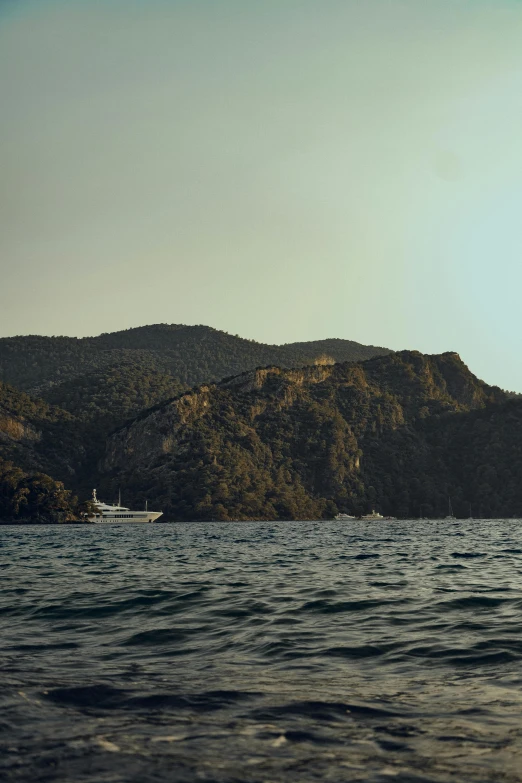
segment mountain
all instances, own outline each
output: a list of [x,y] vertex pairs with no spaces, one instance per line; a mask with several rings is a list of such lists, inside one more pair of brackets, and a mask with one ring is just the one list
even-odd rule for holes
[[[522,512],[522,463],[518,443],[522,442],[522,403],[477,379],[454,352],[431,357],[415,352],[399,352],[357,363],[324,364],[289,370],[273,367],[254,370],[215,384],[204,384],[146,411],[108,437],[105,457],[100,465],[100,494],[111,498],[121,486],[128,504],[141,504],[147,498],[165,512],[165,519],[306,519],[331,518],[338,510],[361,514],[375,506],[383,513],[403,516],[444,515],[450,494],[457,514],[468,515],[468,502],[479,503],[484,515]],[[495,465],[491,464],[489,453],[495,453]]]
[[90,385],[94,376],[102,377],[124,366],[132,373],[155,373],[172,378],[185,387],[205,382],[211,382],[261,366],[274,365],[285,367],[300,366],[317,362],[359,361],[388,353],[388,349],[362,345],[348,340],[330,340],[282,345],[266,345],[237,337],[209,327],[160,324],[136,328],[90,338],[26,336],[0,339],[0,380],[60,405],[72,399],[71,385]]
[[[146,500],[165,511],[165,520],[330,518],[339,511],[361,514],[374,508],[401,517],[445,515],[449,495],[458,516],[468,516],[470,502],[474,513],[483,516],[513,516],[522,513],[522,400],[478,380],[454,352],[430,357],[416,352],[389,353],[359,362],[331,363],[335,351],[352,350],[342,341],[315,342],[315,363],[296,369],[267,366],[189,389],[169,372],[153,366],[151,343],[158,344],[176,328],[138,330],[140,339],[125,332],[101,337],[107,342],[91,362],[69,359],[79,373],[59,380],[42,357],[25,371],[38,374],[47,400],[38,399],[0,381],[0,519],[66,521],[81,516],[82,508],[70,490],[87,498],[93,485],[110,502],[121,488],[127,503],[138,506]],[[194,344],[195,328],[187,328],[186,345],[192,340],[200,361],[206,326]],[[12,373],[25,365],[7,362]],[[280,346],[298,352],[302,346]],[[168,355],[157,348],[161,361]]]

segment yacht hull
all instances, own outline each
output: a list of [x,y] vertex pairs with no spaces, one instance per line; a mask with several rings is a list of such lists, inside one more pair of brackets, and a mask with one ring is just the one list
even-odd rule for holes
[[154,523],[163,514],[160,512],[135,512],[135,515],[130,514],[120,515],[113,514],[115,515],[108,514],[98,515],[90,518],[90,521],[96,524],[124,525],[147,524]]
[[100,519],[90,519],[95,524],[100,524],[104,525],[108,524],[115,525],[124,525],[149,524],[154,522],[154,519],[117,519],[104,518]]

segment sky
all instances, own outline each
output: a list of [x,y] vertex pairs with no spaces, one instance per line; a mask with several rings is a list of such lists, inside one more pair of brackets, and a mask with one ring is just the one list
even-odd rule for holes
[[0,0],[0,334],[92,335],[152,323],[205,324],[263,342],[280,343],[336,337],[397,349],[416,349],[430,354],[456,350],[479,378],[522,393],[522,0]]

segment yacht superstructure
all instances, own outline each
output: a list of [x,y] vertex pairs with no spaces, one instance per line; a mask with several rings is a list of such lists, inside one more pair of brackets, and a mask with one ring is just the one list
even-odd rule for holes
[[369,514],[363,515],[360,519],[367,521],[380,521],[382,520],[387,521],[391,521],[396,520],[396,517],[390,516],[384,516],[374,510]]
[[383,520],[387,521],[397,519],[394,517],[388,516],[384,516],[374,510],[369,514],[364,515],[356,517],[349,515],[345,513],[339,513],[333,518],[337,521],[361,520],[364,521],[378,521]]
[[153,523],[161,516],[163,512],[151,512],[146,509],[142,511],[133,511],[121,505],[121,498],[117,506],[106,504],[97,499],[96,490],[93,490],[92,501],[96,508],[97,513],[93,516],[89,517],[89,521],[99,524],[109,523],[114,524],[122,524]]

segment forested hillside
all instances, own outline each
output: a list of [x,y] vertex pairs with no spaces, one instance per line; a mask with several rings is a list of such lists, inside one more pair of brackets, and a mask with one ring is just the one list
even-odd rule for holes
[[75,468],[84,460],[85,452],[77,421],[69,413],[32,398],[20,391],[0,382],[0,521],[68,522],[82,517],[85,508],[57,477],[74,484]]
[[375,508],[382,513],[406,517],[446,515],[449,495],[458,516],[468,516],[470,509],[479,516],[510,516],[522,514],[522,401],[476,379],[455,353],[427,357],[414,351],[377,356],[364,362],[322,363],[295,369],[268,367],[188,389],[170,375],[150,367],[146,361],[124,361],[118,368],[92,369],[47,389],[47,396],[56,406],[0,382],[0,519],[67,522],[83,513],[73,493],[85,501],[94,485],[107,501],[113,501],[121,487],[126,504],[142,506],[144,501],[165,512],[164,520],[215,520],[332,518],[339,510],[358,515]]
[[[332,340],[276,346],[266,345],[242,338],[205,326],[165,325],[161,324],[136,328],[92,338],[47,337],[35,336],[0,338],[0,379],[30,393],[48,398],[61,405],[71,397],[71,384],[85,376],[102,375],[125,365],[130,371],[156,373],[169,376],[184,386],[213,381],[260,366],[275,365],[285,367],[300,366],[318,361],[358,361],[390,352],[386,349],[363,345],[347,340]],[[64,384],[63,399],[58,387]]]
[[170,376],[143,367],[132,362],[101,372],[94,371],[51,388],[48,395],[51,403],[35,398],[7,384],[0,382],[0,459],[7,460],[24,472],[44,472],[65,483],[68,487],[87,495],[96,475],[97,463],[102,454],[106,437],[116,427],[150,406],[179,394],[184,388]]
[[[414,352],[402,352],[364,362],[317,366],[294,370],[271,368],[247,373],[214,385],[204,385],[140,415],[137,420],[110,436],[102,468],[101,489],[110,497],[121,484],[127,500],[140,505],[147,497],[171,519],[217,519],[330,518],[339,511],[361,514],[375,507],[383,513],[408,517],[445,515],[450,494],[457,514],[467,516],[470,502],[483,515],[522,513],[522,465],[519,446],[522,433],[522,404],[478,380],[454,353],[430,357]],[[489,461],[493,449],[495,466]]]
[[74,472],[74,465],[80,461],[84,452],[84,447],[78,429],[78,422],[71,414],[40,399],[36,399],[0,381],[0,457],[6,460],[12,460],[24,470],[47,472],[63,480],[71,477]]
[[169,375],[131,361],[126,361],[116,366],[110,366],[102,370],[94,370],[54,386],[46,392],[46,400],[68,411],[90,427],[88,429],[104,436],[117,425],[134,416],[140,411],[161,401],[172,398],[187,388]]

